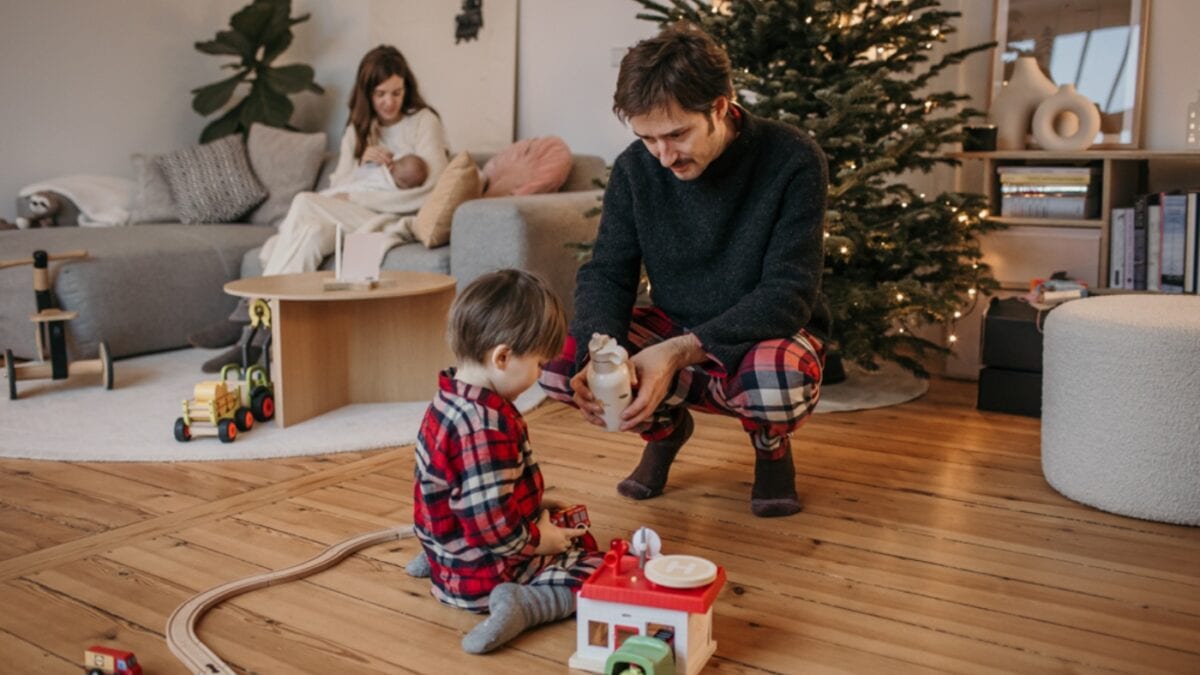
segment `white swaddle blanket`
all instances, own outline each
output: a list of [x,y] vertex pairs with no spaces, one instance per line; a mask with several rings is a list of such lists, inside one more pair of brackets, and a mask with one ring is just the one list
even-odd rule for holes
[[133,181],[120,177],[101,175],[72,175],[53,178],[25,186],[19,192],[19,196],[26,197],[38,192],[47,191],[58,193],[73,202],[80,211],[79,226],[103,227],[127,224],[130,216],[129,208],[134,186]]

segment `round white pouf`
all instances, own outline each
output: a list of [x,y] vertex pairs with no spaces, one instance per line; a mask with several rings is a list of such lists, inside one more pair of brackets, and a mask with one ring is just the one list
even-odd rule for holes
[[1200,525],[1200,296],[1129,295],[1086,298],[1069,302],[1048,313],[1045,321],[1042,435],[1042,470],[1049,484],[1068,498],[1117,514],[1165,522]]

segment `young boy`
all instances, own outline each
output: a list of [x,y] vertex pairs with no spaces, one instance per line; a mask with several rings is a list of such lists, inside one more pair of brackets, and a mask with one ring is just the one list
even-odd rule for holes
[[446,604],[477,612],[489,611],[491,615],[463,638],[462,647],[468,653],[484,653],[499,647],[532,626],[570,616],[575,611],[575,591],[603,560],[599,552],[574,549],[572,540],[583,532],[552,525],[550,510],[543,502],[543,479],[529,447],[525,423],[512,401],[537,381],[541,364],[561,352],[566,326],[560,301],[539,277],[517,270],[503,270],[482,276],[468,286],[456,300],[450,314],[449,341],[458,365],[439,374],[439,391],[426,413],[417,438],[414,490],[414,528],[426,554],[409,564],[410,573],[424,577],[426,558],[434,596]]

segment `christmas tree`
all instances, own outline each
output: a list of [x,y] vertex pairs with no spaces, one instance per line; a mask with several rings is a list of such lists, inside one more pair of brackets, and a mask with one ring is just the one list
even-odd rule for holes
[[670,3],[636,0],[646,10],[637,17],[663,24],[683,19],[699,25],[725,47],[731,59],[739,102],[753,113],[796,126],[812,136],[825,151],[830,168],[823,287],[834,316],[831,349],[843,359],[874,371],[882,360],[893,361],[920,376],[927,376],[923,357],[950,350],[913,332],[932,322],[952,327],[980,296],[997,285],[980,258],[978,235],[997,226],[989,220],[983,195],[948,191],[931,197],[913,190],[904,179],[956,161],[941,154],[946,144],[962,141],[961,124],[983,113],[962,105],[968,97],[951,91],[929,92],[931,81],[943,71],[994,45],[983,44],[931,58],[933,47],[955,32],[952,22],[960,13],[940,10],[938,0],[674,0]]

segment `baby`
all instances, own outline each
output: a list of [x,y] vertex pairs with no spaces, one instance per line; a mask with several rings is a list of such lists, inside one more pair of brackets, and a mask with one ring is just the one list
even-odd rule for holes
[[329,194],[375,191],[388,191],[398,189],[408,189],[421,186],[429,176],[426,162],[415,154],[408,154],[394,160],[390,168],[373,162],[366,162],[357,167],[347,182],[324,191]]

